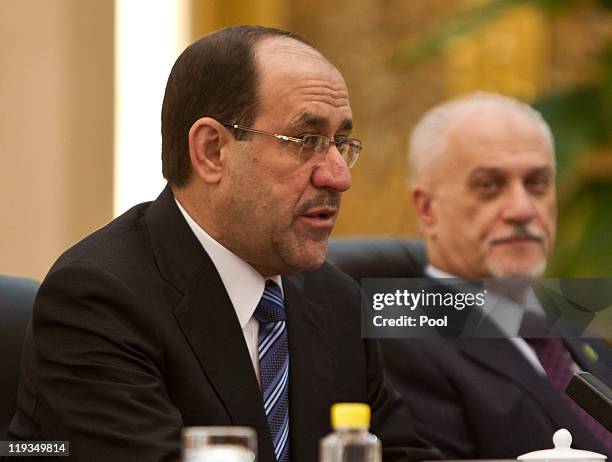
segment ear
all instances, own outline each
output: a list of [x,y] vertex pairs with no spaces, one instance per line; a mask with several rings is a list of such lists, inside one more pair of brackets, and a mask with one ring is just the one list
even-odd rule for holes
[[434,198],[432,193],[426,188],[420,185],[412,187],[412,200],[415,212],[419,221],[422,232],[427,236],[432,236],[435,232],[435,228],[437,222],[433,205]]
[[197,120],[191,127],[189,133],[189,151],[192,167],[195,175],[207,183],[219,183],[224,170],[225,159],[223,152],[233,140],[229,131],[224,128],[224,126],[214,119],[209,117],[204,117]]

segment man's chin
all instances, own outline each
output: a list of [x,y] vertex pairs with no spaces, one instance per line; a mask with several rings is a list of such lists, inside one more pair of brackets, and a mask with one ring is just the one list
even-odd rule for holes
[[529,242],[519,245],[495,245],[491,247],[490,252],[486,259],[486,264],[492,276],[498,278],[521,278],[536,279],[542,276],[546,268],[547,261],[545,248],[546,246],[539,242]]
[[325,261],[327,255],[328,243],[328,238],[320,241],[313,241],[309,242],[304,246],[301,258],[304,270],[313,270],[319,268]]
[[291,269],[291,273],[294,274],[303,271],[308,271],[318,269],[324,262],[327,254],[328,242],[328,238],[318,240],[308,240],[295,243],[291,245],[282,246],[280,254],[283,255],[283,260],[286,266]]
[[497,278],[514,278],[519,279],[534,280],[542,276],[546,267],[546,260],[542,259],[538,259],[530,262],[525,260],[519,261],[490,259],[486,262],[491,276]]

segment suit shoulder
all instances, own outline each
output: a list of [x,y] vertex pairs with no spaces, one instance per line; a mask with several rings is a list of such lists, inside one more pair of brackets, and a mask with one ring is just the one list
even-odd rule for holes
[[140,248],[146,245],[145,235],[146,231],[142,224],[143,215],[150,203],[144,203],[133,207],[101,228],[95,231],[65,251],[57,260],[51,268],[50,273],[65,266],[77,263],[105,266],[106,263],[120,259],[127,259],[134,258]]
[[300,273],[303,275],[305,286],[310,287],[315,287],[319,289],[328,291],[332,290],[344,292],[349,292],[353,294],[358,294],[360,290],[359,284],[352,278],[338,269],[330,263],[326,262],[318,269]]
[[326,261],[317,269],[302,273],[307,278],[315,280],[327,281],[329,283],[358,287],[358,283],[356,283],[354,279],[343,272],[330,263]]

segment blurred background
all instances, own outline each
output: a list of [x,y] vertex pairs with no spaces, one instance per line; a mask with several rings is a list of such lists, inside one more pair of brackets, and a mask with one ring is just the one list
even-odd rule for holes
[[426,110],[446,99],[479,89],[510,94],[536,106],[550,123],[556,139],[558,160],[559,230],[557,248],[548,272],[549,276],[612,276],[612,0],[154,0],[0,0],[0,252],[0,273],[42,279],[54,260],[69,246],[138,202],[154,199],[164,186],[161,176],[159,120],[165,82],[173,61],[189,42],[219,27],[238,23],[272,25],[301,33],[341,69],[349,87],[356,126],[355,134],[366,146],[353,172],[353,188],[346,196],[334,236],[365,235],[419,236],[407,188],[406,148],[411,128]]

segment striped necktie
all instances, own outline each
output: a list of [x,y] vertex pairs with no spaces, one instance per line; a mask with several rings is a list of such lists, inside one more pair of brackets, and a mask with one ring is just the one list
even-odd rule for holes
[[255,311],[254,315],[259,322],[258,351],[261,379],[261,384],[264,406],[273,442],[277,462],[289,462],[289,389],[288,385],[289,375],[289,365],[288,342],[286,323],[286,315],[281,290],[275,282],[268,280],[261,299]]

